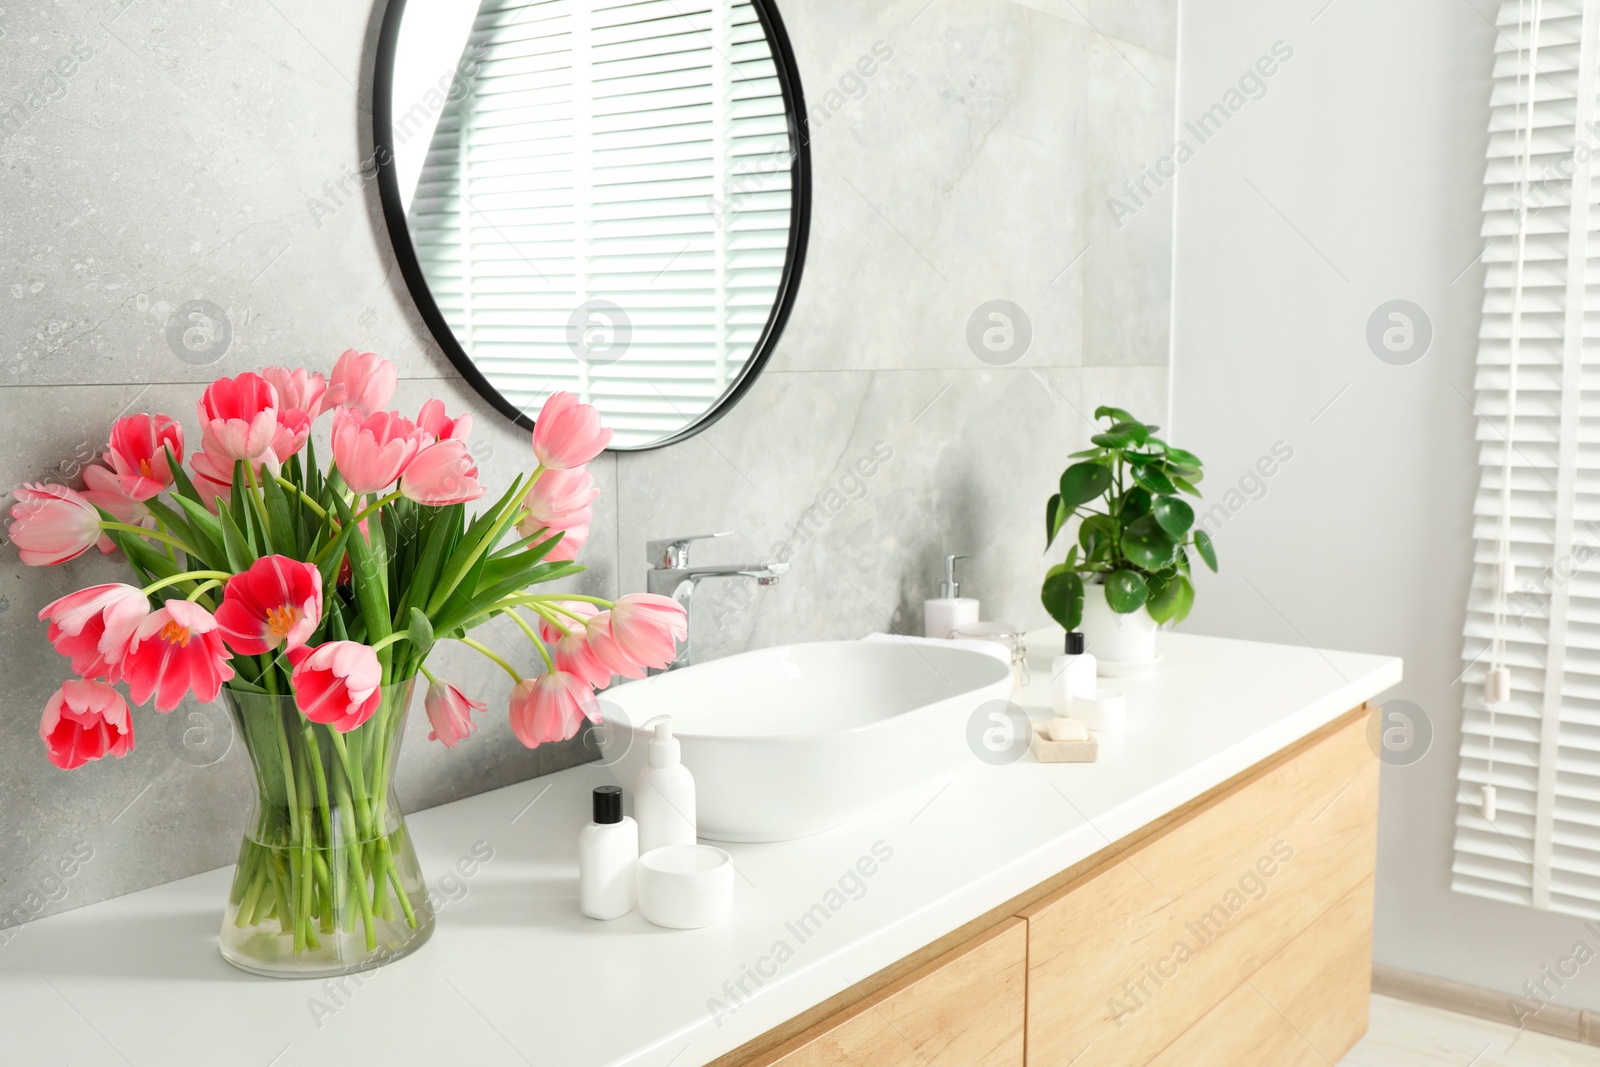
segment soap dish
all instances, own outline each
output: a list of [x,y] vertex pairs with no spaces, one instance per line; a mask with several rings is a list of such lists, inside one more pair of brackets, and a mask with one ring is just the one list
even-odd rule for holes
[[1040,763],[1061,763],[1066,762],[1087,763],[1097,761],[1098,741],[1092,734],[1088,739],[1076,741],[1055,741],[1050,739],[1046,731],[1047,723],[1033,723],[1032,752]]

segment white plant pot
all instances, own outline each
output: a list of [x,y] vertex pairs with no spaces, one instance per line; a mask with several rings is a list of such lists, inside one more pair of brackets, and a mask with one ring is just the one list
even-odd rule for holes
[[1087,651],[1095,656],[1098,662],[1125,665],[1147,664],[1155,660],[1158,624],[1143,607],[1131,614],[1117,614],[1106,601],[1104,585],[1090,584],[1085,587],[1083,614],[1080,629],[1084,636]]

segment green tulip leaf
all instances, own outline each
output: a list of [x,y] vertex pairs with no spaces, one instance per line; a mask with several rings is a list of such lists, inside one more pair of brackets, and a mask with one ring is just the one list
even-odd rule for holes
[[1120,614],[1129,614],[1136,611],[1145,604],[1150,594],[1150,589],[1143,576],[1132,570],[1119,570],[1108,576],[1105,583],[1105,594],[1107,602],[1114,611]]
[[1151,512],[1162,529],[1175,540],[1181,540],[1194,523],[1194,513],[1189,504],[1174,496],[1156,497],[1151,507]]

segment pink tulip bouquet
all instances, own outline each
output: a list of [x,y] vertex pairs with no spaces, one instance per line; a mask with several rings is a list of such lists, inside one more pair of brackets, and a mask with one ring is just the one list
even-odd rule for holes
[[[48,699],[39,729],[50,761],[65,769],[133,750],[134,727],[128,701],[170,713],[189,694],[204,702],[225,696],[257,774],[257,806],[242,847],[223,927],[222,951],[233,963],[265,974],[336,974],[398,957],[424,940],[433,923],[420,873],[394,794],[392,774],[415,676],[426,677],[430,738],[452,748],[470,733],[484,706],[430,671],[425,661],[439,640],[456,640],[512,676],[509,716],[514,735],[527,747],[574,737],[584,721],[599,722],[597,689],[669,664],[686,629],[682,609],[668,598],[635,594],[616,601],[530,589],[575,573],[598,491],[585,467],[611,440],[596,411],[565,392],[549,397],[532,433],[533,466],[486,508],[468,510],[485,493],[466,443],[471,416],[448,417],[441,401],[428,400],[414,420],[386,408],[397,384],[396,367],[372,354],[350,350],[338,358],[331,375],[276,367],[213,381],[198,403],[202,447],[186,457],[182,425],[166,415],[137,414],[116,421],[101,465],[88,467],[82,490],[33,483],[18,490],[9,533],[27,565],[61,565],[92,549],[123,553],[138,581],[85,587],[44,607],[49,639],[77,674]],[[496,618],[511,620],[537,651],[544,670],[526,678],[470,632]],[[330,414],[331,465],[318,465],[311,431],[321,415]]]

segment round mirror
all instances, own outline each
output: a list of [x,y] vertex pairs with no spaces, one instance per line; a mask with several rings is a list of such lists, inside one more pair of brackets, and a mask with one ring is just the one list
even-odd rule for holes
[[391,0],[380,36],[374,90],[375,152],[382,203],[400,264],[422,316],[464,376],[504,413],[527,427],[549,393],[565,389],[598,408],[615,431],[614,449],[646,449],[679,440],[707,426],[746,390],[779,337],[798,282],[807,234],[809,175],[803,104],[793,58],[775,9],[761,0]]

